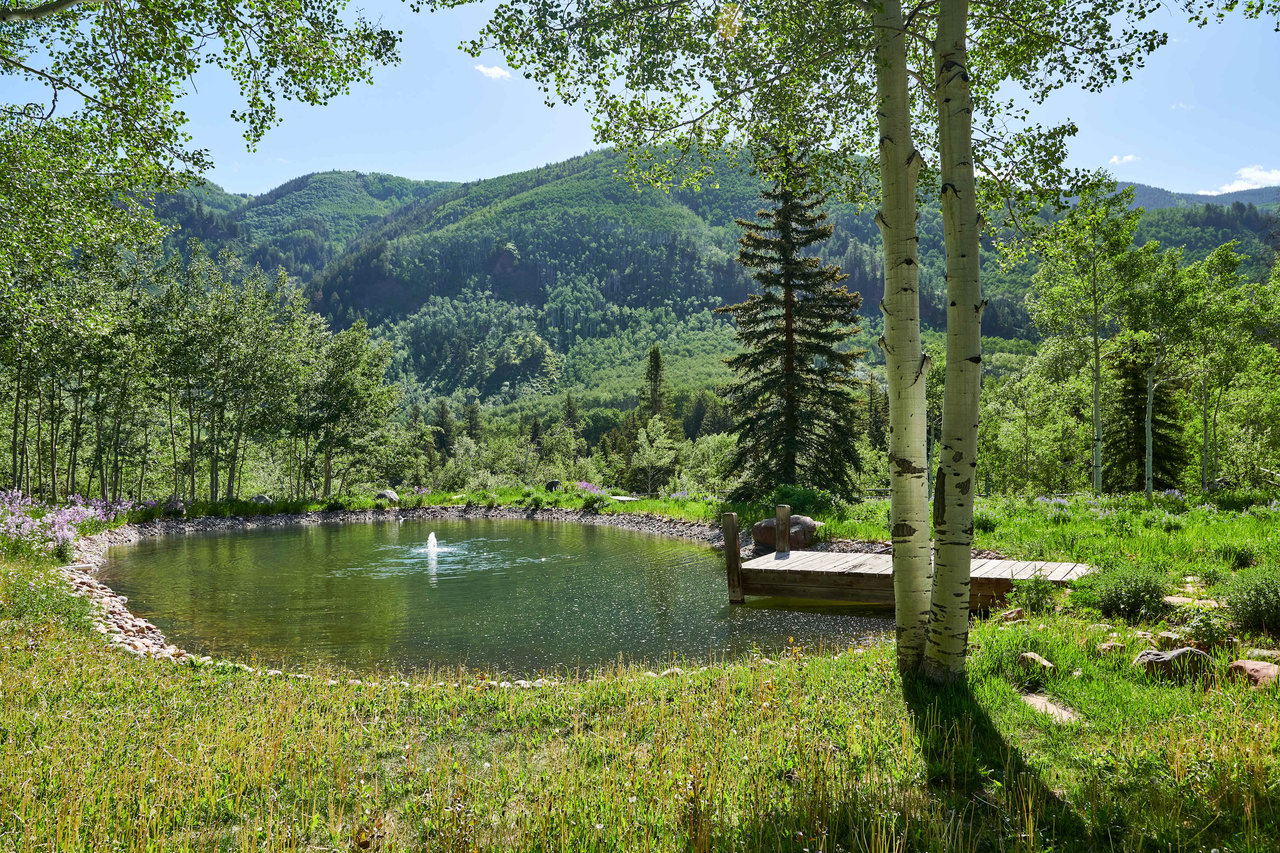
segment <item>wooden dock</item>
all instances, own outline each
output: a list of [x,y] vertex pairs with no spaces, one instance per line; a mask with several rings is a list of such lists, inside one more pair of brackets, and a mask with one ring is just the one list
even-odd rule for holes
[[[777,551],[742,563],[736,552],[726,549],[730,603],[741,603],[746,595],[843,601],[889,606],[894,602],[892,559],[890,554],[790,551],[785,527],[780,523],[778,529],[782,531]],[[982,559],[975,558],[971,565],[970,609],[986,609],[998,605],[1012,589],[1014,580],[1027,580],[1040,573],[1056,584],[1063,584],[1090,572],[1090,566],[1076,563]],[[727,536],[732,533],[736,541],[737,519],[726,516],[723,527]],[[778,522],[786,517],[789,527],[790,507],[778,507]]]

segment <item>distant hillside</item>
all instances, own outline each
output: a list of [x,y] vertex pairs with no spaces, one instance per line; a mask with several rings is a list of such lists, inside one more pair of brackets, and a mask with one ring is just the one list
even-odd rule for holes
[[[214,250],[226,245],[266,268],[282,266],[307,284],[314,308],[342,326],[363,317],[396,349],[394,371],[413,394],[456,394],[504,402],[567,382],[586,389],[607,374],[614,393],[625,393],[631,369],[616,370],[657,342],[688,356],[688,381],[710,383],[724,378],[716,356],[732,349],[727,321],[712,310],[745,297],[752,284],[734,260],[739,229],[734,218],[752,218],[760,204],[758,180],[746,173],[726,173],[700,192],[631,188],[617,177],[624,165],[617,152],[601,151],[534,170],[460,185],[340,171],[303,176],[259,197],[232,196],[211,185],[157,200],[158,214],[180,225],[174,244],[199,236]],[[1274,224],[1257,204],[1277,190],[1253,190],[1216,197],[1194,196],[1136,184],[1139,202],[1147,208],[1138,239],[1185,246],[1190,260],[1233,238],[1251,258],[1250,274],[1264,275],[1270,254],[1264,243]],[[848,289],[861,293],[869,326],[877,322],[881,283],[879,236],[870,212],[834,203],[827,208],[836,231],[820,253],[848,273]],[[1034,337],[1024,303],[1034,263],[1003,270],[990,254],[984,258],[984,334],[1002,338]],[[925,205],[919,219],[922,320],[927,328],[940,329],[945,321],[945,282],[940,219],[936,205]]]
[[350,172],[328,172],[301,176],[261,196],[247,197],[228,194],[212,183],[156,199],[157,215],[182,226],[177,239],[183,242],[192,235],[212,245],[233,247],[251,262],[268,269],[282,267],[305,282],[343,252],[350,238],[407,204],[422,201],[457,186],[446,182],[415,181],[388,175]]
[[1178,193],[1144,184],[1119,182],[1121,188],[1131,186],[1135,187],[1135,206],[1150,210],[1189,207],[1202,207],[1207,204],[1228,207],[1236,204],[1253,205],[1261,209],[1274,210],[1280,207],[1280,186],[1250,189],[1214,195],[1186,193]]

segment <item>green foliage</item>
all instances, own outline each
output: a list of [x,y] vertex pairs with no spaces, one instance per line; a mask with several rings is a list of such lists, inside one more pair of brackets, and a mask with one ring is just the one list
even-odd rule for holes
[[1118,616],[1132,621],[1158,618],[1167,608],[1163,601],[1169,587],[1167,573],[1163,568],[1148,564],[1131,564],[1125,563],[1102,568],[1077,582],[1072,592],[1071,600],[1073,605],[1097,608],[1104,616]]
[[1237,573],[1228,586],[1224,604],[1233,621],[1243,629],[1275,634],[1280,632],[1280,572],[1272,565],[1254,567]]
[[778,486],[769,496],[758,502],[766,516],[771,517],[775,506],[784,504],[790,506],[793,514],[806,515],[817,518],[833,517],[838,519],[848,512],[848,504],[839,496],[826,490],[788,485]]
[[[44,285],[61,265],[82,254],[109,253],[118,242],[132,249],[156,234],[140,201],[156,190],[170,190],[194,178],[210,164],[204,151],[192,148],[185,128],[186,114],[175,106],[200,68],[214,65],[229,74],[243,100],[231,117],[244,124],[246,141],[254,145],[279,119],[278,98],[320,104],[371,77],[372,67],[396,60],[399,35],[362,19],[344,21],[345,0],[305,0],[269,10],[251,3],[213,3],[162,0],[121,6],[92,3],[8,4],[3,13],[5,35],[0,45],[3,75],[16,80],[24,102],[0,108],[0,181],[23,181],[24,185],[4,184],[0,194],[10,202],[0,207],[0,226],[10,237],[0,248],[0,278],[28,277]],[[76,103],[67,113],[67,93],[77,93]]]
[[838,268],[807,254],[812,247],[831,237],[833,228],[822,209],[825,198],[810,185],[811,178],[804,157],[778,147],[758,154],[759,170],[778,175],[762,196],[771,207],[758,213],[759,221],[738,220],[744,230],[737,259],[761,287],[744,302],[718,310],[733,315],[744,351],[727,361],[738,377],[729,387],[738,433],[738,445],[733,461],[743,478],[734,495],[745,499],[772,491],[781,485],[801,485],[828,489],[850,498],[855,490],[852,474],[862,469],[855,436],[855,365],[862,353],[846,346],[854,331],[860,297],[836,285],[845,278]]
[[1057,594],[1055,585],[1043,574],[1038,573],[1034,577],[1024,580],[1014,581],[1013,588],[1010,598],[1014,605],[1021,608],[1028,614],[1040,614],[1050,611],[1054,608]]
[[1231,625],[1220,608],[1198,607],[1189,607],[1182,617],[1182,624],[1189,638],[1201,649],[1215,649],[1225,644],[1231,638]]
[[87,632],[90,626],[91,606],[87,598],[73,594],[64,580],[46,565],[34,562],[0,562],[0,620],[16,620],[32,624],[59,625],[80,632]]

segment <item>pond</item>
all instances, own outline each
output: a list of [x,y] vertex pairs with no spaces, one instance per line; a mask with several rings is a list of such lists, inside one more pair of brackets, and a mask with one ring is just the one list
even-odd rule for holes
[[705,660],[759,651],[773,655],[794,641],[806,647],[844,645],[891,628],[883,613],[844,606],[750,600],[747,606],[728,605],[722,554],[696,542],[610,527],[547,521],[406,519],[386,522],[307,526],[151,538],[111,549],[102,579],[129,600],[130,609],[161,627],[170,641],[190,651],[284,667],[301,662],[324,662],[366,671],[389,668],[408,670],[460,665],[516,675],[629,661],[659,664],[672,659]]

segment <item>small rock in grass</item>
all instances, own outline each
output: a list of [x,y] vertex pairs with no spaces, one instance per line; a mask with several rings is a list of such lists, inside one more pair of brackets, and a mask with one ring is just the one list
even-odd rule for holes
[[1048,715],[1058,722],[1064,723],[1075,722],[1080,719],[1076,713],[1067,708],[1054,703],[1047,695],[1034,694],[1022,694],[1021,698],[1027,705],[1040,712]]
[[658,677],[658,673],[651,671],[646,671],[645,674],[647,677],[656,678]]
[[282,671],[275,669],[271,669],[266,672],[266,676],[273,677],[278,677],[283,675]]
[[551,682],[544,678],[539,678],[532,683],[532,687],[539,688],[550,686]]
[[1000,615],[1001,620],[1005,622],[1013,622],[1023,620],[1025,616],[1025,612],[1024,609],[1019,607],[1007,611]]
[[1182,636],[1174,632],[1165,631],[1160,633],[1157,638],[1157,645],[1161,650],[1168,651],[1182,647]]
[[1268,661],[1280,661],[1280,651],[1263,649],[1250,649],[1247,655],[1249,659]]
[[1228,672],[1228,677],[1235,679],[1245,679],[1255,687],[1262,687],[1273,684],[1280,678],[1280,665],[1274,663],[1250,660],[1238,660],[1231,663]]
[[660,675],[660,677],[667,677],[677,675],[682,675],[684,671],[678,667],[672,667],[663,671]]
[[1125,650],[1125,643],[1113,640],[1098,645],[1097,649],[1098,653],[1104,656],[1108,656],[1121,651]]
[[532,682],[525,680],[517,680],[513,682],[515,686],[523,689],[527,689],[533,686]]
[[1011,627],[1019,625],[1024,625],[1028,623],[1028,620],[1024,619],[1019,619],[1005,623],[1002,627]]
[[1212,658],[1204,652],[1190,647],[1185,647],[1169,651],[1145,650],[1135,658],[1134,665],[1141,668],[1147,673],[1158,678],[1180,680],[1199,674],[1209,669],[1212,663]]
[[1043,672],[1049,672],[1055,669],[1053,664],[1038,654],[1033,652],[1025,652],[1020,655],[1017,662],[1026,669],[1038,669]]

